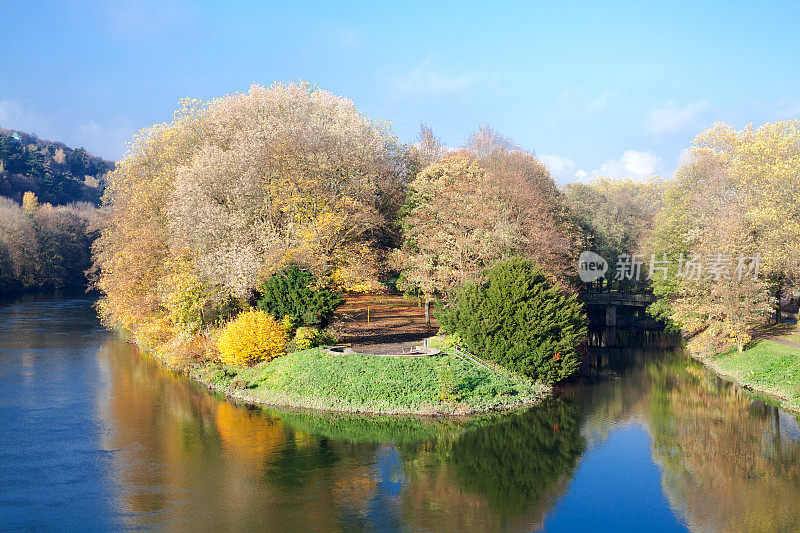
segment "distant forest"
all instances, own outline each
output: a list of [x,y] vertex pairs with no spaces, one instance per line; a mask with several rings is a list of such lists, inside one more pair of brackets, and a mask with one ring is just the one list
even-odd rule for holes
[[61,143],[42,140],[33,135],[0,128],[0,294],[40,289],[78,288],[87,285],[85,271],[91,266],[91,246],[99,227],[98,206],[105,187],[107,172],[114,170],[114,163],[92,155],[82,148],[72,149]]
[[[72,149],[61,143],[39,139],[35,135],[0,128],[0,195],[21,203],[24,193],[28,191],[33,192],[38,198],[40,202],[55,205],[63,205],[73,202],[89,202],[98,206],[104,189],[106,173],[114,169],[114,162],[101,159],[89,153],[83,148]],[[15,132],[19,138],[14,137]]]

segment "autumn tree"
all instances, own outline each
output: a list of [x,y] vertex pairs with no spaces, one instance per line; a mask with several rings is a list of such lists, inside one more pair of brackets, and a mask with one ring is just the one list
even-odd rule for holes
[[574,183],[566,186],[564,195],[576,228],[575,234],[581,250],[592,250],[604,257],[611,265],[615,265],[620,255],[644,254],[645,245],[651,235],[655,217],[662,207],[662,201],[664,182],[656,177],[644,181],[600,179],[588,184],[582,183]]
[[424,296],[427,317],[431,301],[438,295],[448,296],[454,288],[466,282],[477,280],[496,262],[514,255],[522,255],[533,260],[552,281],[563,283],[569,278],[573,247],[568,228],[565,204],[545,166],[532,155],[516,148],[513,143],[485,127],[470,138],[463,149],[445,155],[430,132],[423,128],[421,145],[431,147],[424,152],[437,154],[410,185],[402,220],[405,242],[395,257],[402,272],[400,287],[418,291]]
[[[725,258],[731,279],[706,271],[697,279],[672,275],[667,279],[654,279],[654,291],[662,298],[654,307],[654,311],[670,317],[687,331],[706,331],[700,340],[714,348],[727,339],[741,349],[755,326],[764,323],[782,285],[797,276],[800,238],[800,179],[797,171],[800,154],[800,132],[797,120],[765,125],[757,129],[749,127],[739,131],[720,123],[696,138],[687,158],[676,172],[676,177],[666,194],[664,208],[656,219],[651,248],[654,253],[677,257]],[[757,275],[733,276],[741,258],[754,258],[758,267]]]
[[87,284],[84,272],[91,264],[91,241],[93,237],[94,208],[88,205],[76,204],[54,207],[48,203],[38,206],[34,194],[29,193],[26,209],[8,198],[0,197],[0,293],[15,292],[34,289],[76,287]]
[[[308,86],[291,84],[266,88],[254,86],[248,95],[237,95],[214,103],[203,116],[203,125],[211,131],[195,145],[190,163],[179,170],[168,206],[169,231],[175,246],[188,246],[203,277],[240,296],[255,288],[262,276],[290,260],[310,266],[316,274],[334,277],[341,285],[362,284],[378,277],[378,251],[370,245],[382,230],[400,198],[401,151],[387,126],[362,117],[350,102]],[[356,262],[357,268],[346,268]]]
[[518,229],[509,221],[508,211],[500,200],[497,189],[489,182],[486,172],[469,153],[456,153],[448,156],[424,169],[411,184],[406,208],[407,212],[403,222],[405,242],[397,257],[403,273],[401,287],[418,289],[424,296],[426,320],[429,324],[430,304],[436,294],[447,294],[459,284],[477,278],[495,262],[513,253],[518,237]]
[[23,196],[22,207],[27,212],[31,212],[35,211],[39,204],[37,196],[31,191],[26,191]]
[[306,84],[280,83],[268,88],[254,84],[246,94],[236,94],[208,102],[186,101],[171,122],[143,131],[109,177],[105,203],[110,209],[108,225],[97,245],[98,285],[106,295],[101,306],[108,321],[139,332],[159,343],[180,329],[170,314],[171,301],[181,295],[171,295],[167,281],[179,272],[205,317],[213,317],[232,300],[247,302],[264,279],[289,263],[302,264],[317,276],[344,289],[375,287],[382,270],[382,242],[391,227],[403,197],[403,185],[407,178],[407,154],[385,123],[373,122],[359,113],[350,101]]
[[574,277],[574,261],[579,252],[575,246],[574,231],[565,199],[544,164],[533,155],[517,147],[512,141],[501,136],[485,126],[470,138],[467,147],[481,165],[486,168],[489,181],[498,189],[502,204],[508,209],[510,222],[518,228],[518,241],[516,253],[532,260],[552,282],[569,287]]
[[444,145],[441,140],[436,137],[432,129],[424,122],[420,124],[420,129],[417,142],[412,147],[416,156],[416,160],[420,166],[420,170],[440,160],[446,155],[447,149]]

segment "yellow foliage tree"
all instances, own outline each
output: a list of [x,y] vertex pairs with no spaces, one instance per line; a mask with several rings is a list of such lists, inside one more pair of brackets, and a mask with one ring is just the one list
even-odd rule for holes
[[96,285],[105,294],[100,306],[106,324],[131,330],[139,343],[158,344],[161,338],[223,321],[225,316],[205,310],[228,308],[228,302],[246,302],[264,279],[289,262],[303,262],[321,277],[335,276],[345,287],[368,286],[379,273],[376,263],[382,258],[373,244],[384,238],[401,201],[405,153],[386,124],[372,121],[361,115],[349,101],[305,84],[280,83],[267,88],[255,84],[247,94],[234,94],[205,103],[187,99],[170,122],[141,131],[107,179],[105,227],[95,245]]
[[750,126],[738,131],[722,122],[696,137],[685,172],[705,172],[709,179],[717,179],[729,184],[727,192],[728,198],[717,198],[718,202],[735,202],[738,209],[745,214],[757,237],[757,243],[762,260],[761,268],[766,274],[781,278],[790,277],[800,274],[800,171],[800,119],[765,124],[756,129]]
[[[696,255],[706,261],[717,258],[717,274],[704,270],[702,276],[654,279],[655,293],[662,297],[653,310],[671,317],[689,333],[704,331],[695,344],[709,347],[710,351],[720,351],[725,343],[734,344],[741,352],[753,329],[766,324],[780,298],[782,287],[800,275],[800,175],[800,120],[767,123],[756,129],[750,126],[738,131],[722,122],[697,136],[685,160],[676,171],[675,179],[666,190],[664,208],[656,218],[651,248],[656,254],[667,253],[673,257]],[[741,275],[734,272],[745,258],[753,275]]]
[[39,205],[37,195],[30,191],[28,191],[24,193],[22,203],[23,209],[27,212],[34,212]]
[[224,363],[237,366],[251,365],[263,361],[267,361],[284,353],[286,345],[288,341],[286,325],[276,320],[271,316],[259,310],[249,310],[240,314],[224,328],[218,340],[217,346],[220,353],[220,360]]

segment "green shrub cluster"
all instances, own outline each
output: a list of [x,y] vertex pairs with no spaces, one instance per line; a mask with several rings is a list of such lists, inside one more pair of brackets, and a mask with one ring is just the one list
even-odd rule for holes
[[458,292],[454,302],[439,311],[437,317],[444,331],[459,336],[468,350],[478,355],[492,360],[507,368],[547,383],[552,383],[566,378],[580,366],[580,357],[576,349],[584,340],[587,334],[586,317],[581,303],[549,283],[544,275],[532,262],[523,258],[513,258],[496,265],[490,272],[486,281],[467,285]]
[[316,276],[309,271],[298,266],[293,265],[274,275],[268,279],[260,286],[256,307],[280,319],[291,315],[300,325],[325,327],[336,309],[343,301],[341,294],[326,287],[319,285]]

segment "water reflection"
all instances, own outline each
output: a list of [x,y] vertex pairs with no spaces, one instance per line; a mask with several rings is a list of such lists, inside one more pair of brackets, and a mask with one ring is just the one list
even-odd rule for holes
[[663,485],[670,499],[694,530],[743,531],[800,531],[800,508],[797,504],[800,493],[800,445],[797,421],[774,407],[745,394],[739,389],[721,381],[696,365],[687,365],[679,361],[651,362],[648,367],[652,385],[650,425],[654,442],[654,454],[664,471]]
[[[332,415],[309,412],[266,411],[233,405],[174,375],[124,341],[99,328],[88,300],[31,299],[0,306],[0,408],[7,442],[0,455],[0,527],[57,527],[69,522],[93,529],[137,528],[181,530],[434,530],[438,531],[609,530],[784,531],[800,529],[800,431],[795,418],[723,382],[679,353],[620,350],[598,351],[592,363],[594,378],[562,387],[558,396],[527,412],[462,421]],[[58,489],[66,483],[73,489],[68,496]]]
[[187,529],[200,520],[213,528],[326,529],[392,529],[410,526],[437,529],[493,529],[539,522],[543,512],[563,489],[583,449],[578,410],[568,401],[553,399],[539,409],[504,417],[493,416],[471,422],[337,416],[327,417],[301,412],[282,414],[232,405],[171,374],[128,344],[112,338],[101,352],[100,362],[110,383],[97,405],[107,405],[104,418],[111,431],[105,433],[103,446],[116,450],[115,477],[122,490],[119,505],[128,527],[176,526]]
[[564,395],[577,401],[585,417],[582,432],[589,443],[588,456],[614,434],[634,424],[647,433],[651,442],[652,461],[660,468],[662,489],[672,511],[681,524],[673,525],[677,529],[684,527],[694,531],[800,531],[800,431],[795,417],[719,378],[700,364],[677,353],[650,353],[643,351],[609,351],[599,354],[598,367],[607,378],[609,369],[615,379],[589,386],[579,385],[564,389]]

